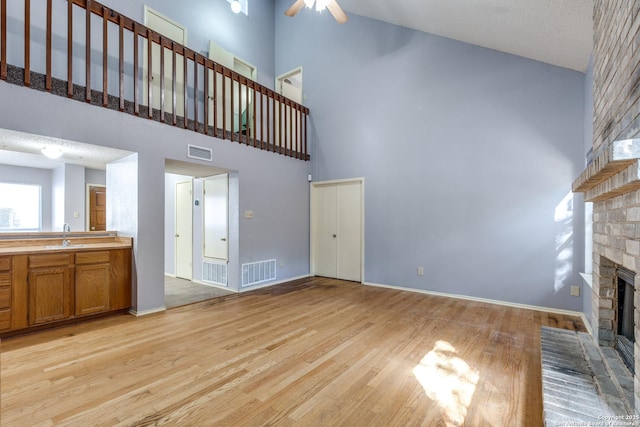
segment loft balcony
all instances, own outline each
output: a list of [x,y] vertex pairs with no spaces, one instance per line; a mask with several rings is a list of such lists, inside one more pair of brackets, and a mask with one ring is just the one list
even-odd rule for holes
[[309,109],[198,53],[95,1],[90,0],[40,1],[35,8],[30,0],[0,0],[0,79],[16,84],[134,115],[199,133],[306,161],[309,160],[307,138]]

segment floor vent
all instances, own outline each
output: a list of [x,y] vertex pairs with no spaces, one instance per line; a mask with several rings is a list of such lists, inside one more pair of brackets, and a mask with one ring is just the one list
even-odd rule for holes
[[275,280],[276,278],[276,259],[271,260],[261,261],[252,263],[242,264],[242,287],[249,286]]
[[212,149],[192,145],[188,144],[188,153],[187,157],[201,160],[212,161],[213,157],[212,153]]
[[227,286],[227,263],[218,263],[207,261],[203,261],[202,272],[202,281],[220,285]]

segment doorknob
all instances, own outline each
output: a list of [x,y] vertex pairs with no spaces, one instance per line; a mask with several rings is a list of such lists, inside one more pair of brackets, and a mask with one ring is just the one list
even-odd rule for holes
[[221,241],[225,241],[228,239],[225,238],[221,238]]
[[179,234],[175,234],[175,237],[179,238]]
[[337,237],[337,234],[333,234],[332,237],[335,238]]

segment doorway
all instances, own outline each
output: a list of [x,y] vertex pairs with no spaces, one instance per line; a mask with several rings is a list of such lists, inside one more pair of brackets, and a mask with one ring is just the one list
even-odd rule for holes
[[107,201],[106,194],[106,186],[97,184],[87,184],[87,188],[88,202],[87,207],[88,211],[87,220],[87,231],[106,231],[107,219],[106,221],[107,214],[106,205]]
[[311,183],[311,271],[313,275],[362,282],[364,274],[364,178],[357,179]]

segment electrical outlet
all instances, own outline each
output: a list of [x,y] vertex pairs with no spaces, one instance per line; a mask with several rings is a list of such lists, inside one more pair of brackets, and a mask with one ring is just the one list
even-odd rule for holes
[[571,286],[570,293],[571,296],[580,296],[580,287],[578,286]]
[[424,268],[422,267],[418,267],[417,270],[417,275],[422,276],[424,276]]

